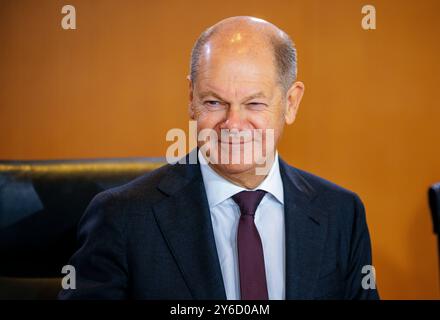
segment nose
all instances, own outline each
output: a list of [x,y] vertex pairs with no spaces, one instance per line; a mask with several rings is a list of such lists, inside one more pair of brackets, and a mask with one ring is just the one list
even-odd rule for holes
[[244,120],[245,114],[244,116],[243,110],[241,110],[239,106],[235,106],[231,105],[227,112],[225,121],[221,124],[221,129],[226,129],[230,130],[234,129],[241,130],[245,119]]

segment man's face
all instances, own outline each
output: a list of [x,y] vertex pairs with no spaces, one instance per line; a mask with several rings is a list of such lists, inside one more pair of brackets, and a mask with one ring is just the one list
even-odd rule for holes
[[[226,50],[208,44],[201,58],[197,78],[194,82],[190,82],[190,117],[197,121],[198,133],[205,129],[211,129],[216,132],[218,139],[218,147],[215,151],[212,142],[208,147],[211,159],[216,159],[217,164],[212,165],[221,172],[230,173],[241,173],[255,168],[261,159],[269,154],[274,155],[275,150],[285,122],[289,122],[289,105],[284,91],[277,80],[277,74],[271,49],[263,47],[259,50],[251,50],[239,45],[235,48]],[[230,131],[230,133],[243,132],[252,133],[238,141],[221,134]],[[255,148],[262,148],[261,157],[253,156]],[[251,161],[246,160],[244,153],[252,153]],[[256,129],[261,129],[262,133],[261,139],[255,134]],[[266,129],[273,129],[273,140],[267,133]],[[238,154],[239,164],[231,159]],[[203,147],[204,141],[198,141],[199,148]]]

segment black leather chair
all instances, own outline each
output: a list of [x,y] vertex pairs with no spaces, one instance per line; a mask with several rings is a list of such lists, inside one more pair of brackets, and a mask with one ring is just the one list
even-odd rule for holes
[[435,184],[430,187],[428,193],[430,209],[431,209],[433,224],[433,228],[434,232],[437,236],[438,244],[439,268],[440,270],[440,182]]
[[61,287],[62,267],[67,264],[70,257],[77,248],[76,239],[77,225],[88,204],[96,194],[111,187],[123,184],[164,164],[164,159],[134,158],[122,159],[27,161],[0,161],[0,299],[55,299]]

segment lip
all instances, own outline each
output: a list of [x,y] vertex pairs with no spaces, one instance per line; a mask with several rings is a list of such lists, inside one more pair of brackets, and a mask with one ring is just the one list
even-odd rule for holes
[[218,140],[219,143],[222,144],[237,145],[243,145],[243,144],[252,142],[252,140],[242,142],[236,143],[225,141]]

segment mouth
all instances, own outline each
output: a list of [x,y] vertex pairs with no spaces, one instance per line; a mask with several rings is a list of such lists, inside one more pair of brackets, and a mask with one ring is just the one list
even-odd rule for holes
[[245,141],[236,142],[226,141],[218,140],[218,143],[222,144],[233,145],[243,145],[247,143],[251,143],[252,141],[253,140]]

